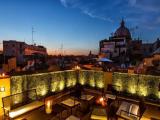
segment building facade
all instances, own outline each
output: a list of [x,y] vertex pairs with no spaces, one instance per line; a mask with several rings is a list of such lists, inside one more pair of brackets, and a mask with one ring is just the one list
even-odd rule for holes
[[122,63],[126,62],[129,58],[127,56],[128,45],[130,44],[131,39],[131,35],[129,30],[126,26],[125,28],[125,24],[124,20],[122,20],[120,26],[110,38],[108,39],[101,40],[99,44],[100,48],[100,54],[105,54],[107,58],[112,59],[114,61],[119,62],[117,63]]
[[160,48],[160,40],[158,39],[153,43],[143,43],[139,38],[134,40],[132,40],[132,37],[129,30],[125,25],[125,23],[123,19],[120,24],[120,26],[109,39],[105,39],[100,41],[99,44],[99,53],[101,54],[105,54],[106,57],[116,62],[121,64],[131,62],[129,63],[134,63],[138,61],[140,61],[145,57],[150,55],[159,48]]
[[18,65],[19,64],[21,64],[25,62],[26,55],[27,56],[31,56],[35,54],[39,54],[45,56],[47,55],[47,49],[44,47],[43,46],[29,45],[24,42],[12,40],[8,40],[10,41],[3,41],[3,52],[4,56],[11,56],[16,57]]

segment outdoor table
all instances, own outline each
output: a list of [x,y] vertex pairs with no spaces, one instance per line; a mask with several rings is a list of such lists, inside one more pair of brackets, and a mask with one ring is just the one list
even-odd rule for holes
[[79,120],[81,119],[73,115],[71,115],[64,120]]
[[81,95],[81,98],[80,99],[88,101],[92,100],[94,97],[95,96],[89,95]]
[[103,120],[107,120],[107,116],[106,109],[103,107],[94,107],[91,115],[91,119]]
[[60,114],[60,120],[62,117],[62,112],[66,110],[67,110],[67,108],[59,104],[56,104],[52,106],[52,112],[58,114]]
[[109,94],[105,94],[105,97],[110,99],[115,100],[116,99],[116,95]]
[[112,102],[113,101],[116,99],[116,95],[109,94],[105,94],[105,96],[107,100],[107,105],[110,105]]
[[71,109],[71,115],[72,113],[72,108],[76,107],[76,106],[80,105],[80,102],[74,99],[70,98],[69,98],[65,100],[60,103]]
[[139,107],[138,105],[123,101],[120,106],[116,113],[117,116],[121,118],[126,119],[136,120],[137,119],[138,120],[139,119],[138,115]]

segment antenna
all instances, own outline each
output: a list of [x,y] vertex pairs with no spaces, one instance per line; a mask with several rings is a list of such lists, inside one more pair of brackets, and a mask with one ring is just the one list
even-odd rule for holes
[[63,57],[63,42],[61,45],[61,54]]
[[35,30],[34,32],[34,27],[32,25],[32,43],[34,46],[34,38],[33,40],[34,35],[33,37]]
[[134,34],[135,36],[135,30],[139,29],[138,28],[138,26],[134,26],[136,27],[133,27],[129,29],[133,38]]

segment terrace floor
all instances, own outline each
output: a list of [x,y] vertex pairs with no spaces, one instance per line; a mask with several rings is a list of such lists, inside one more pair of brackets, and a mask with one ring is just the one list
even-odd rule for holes
[[143,120],[151,120],[149,119],[154,118],[160,120],[160,109],[159,109],[156,107],[151,106],[147,106],[147,108],[143,115],[144,116],[140,119]]
[[[38,111],[40,110],[35,110],[31,112],[21,116],[15,119],[16,120],[44,120],[44,118],[48,120],[58,120],[58,119],[63,120],[67,118],[68,116],[68,112],[66,111],[62,113],[62,116],[64,117],[60,118],[59,117],[59,116],[52,117],[52,119],[51,118],[48,114],[47,118],[48,117],[47,119],[46,116],[42,116],[46,114],[40,114],[42,113]],[[147,107],[147,108],[144,113],[141,119],[142,120],[160,120],[160,109],[158,107],[148,106]],[[52,97],[47,98],[47,100],[51,100],[51,99],[56,103],[60,103],[64,100],[71,97],[70,95],[66,95],[62,97],[63,96],[61,96],[57,98],[50,96]],[[101,95],[101,93],[94,91],[88,91],[86,90],[85,94],[89,94],[97,97],[97,96]],[[104,117],[102,114],[102,116],[98,118],[97,116],[93,117],[96,118],[91,120],[107,120],[107,118],[104,114]],[[75,114],[77,110],[77,107],[75,110],[74,108],[72,114]],[[118,120],[121,120],[121,118],[118,118]],[[73,120],[71,119],[66,119],[69,120]],[[84,120],[88,120],[90,119],[86,119]],[[72,119],[75,120],[77,119]]]

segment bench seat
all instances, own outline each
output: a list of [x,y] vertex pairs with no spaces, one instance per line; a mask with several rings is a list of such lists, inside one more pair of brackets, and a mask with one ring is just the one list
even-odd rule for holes
[[34,101],[34,102],[27,104],[23,106],[17,108],[9,111],[9,116],[10,118],[14,118],[19,116],[30,111],[40,107],[44,105],[44,102],[38,101]]

